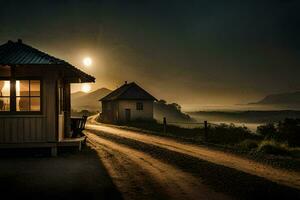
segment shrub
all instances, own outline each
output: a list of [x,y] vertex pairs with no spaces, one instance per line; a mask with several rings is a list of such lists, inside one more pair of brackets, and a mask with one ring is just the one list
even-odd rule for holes
[[242,150],[246,150],[249,151],[257,148],[258,146],[258,141],[251,139],[247,139],[243,141],[238,144],[237,145],[238,148]]
[[290,152],[287,144],[281,143],[279,143],[273,140],[263,140],[259,145],[257,149],[257,152],[268,153],[266,154],[281,155],[290,155]]
[[278,122],[277,127],[273,124],[268,124],[260,126],[257,129],[257,133],[265,137],[265,139],[273,139],[277,141],[284,142],[288,142],[289,145],[294,147],[299,146],[300,146],[300,119],[293,119],[287,118],[283,121]]
[[148,121],[142,120],[136,120],[127,123],[121,124],[118,125],[123,125],[149,131],[153,132],[153,134],[155,134],[163,136],[169,136],[191,141],[196,142],[201,141],[203,137],[204,132],[204,128],[185,128],[173,125],[167,125],[166,129],[166,133],[164,133],[164,125],[160,123],[159,123],[155,120],[146,120]]
[[278,123],[278,129],[277,127],[279,134],[279,139],[283,141],[287,141],[291,146],[300,146],[300,119],[293,119],[287,118],[283,121]]
[[237,127],[233,124],[228,125],[226,124],[220,124],[222,125],[218,125],[209,129],[207,137],[207,141],[209,142],[221,144],[230,144],[230,145],[239,143],[247,139],[256,139],[259,137],[251,133],[251,131],[246,127]]
[[267,123],[269,124],[258,126],[257,129],[257,133],[264,137],[266,139],[276,139],[278,136],[278,132],[274,124],[272,123]]
[[291,153],[293,157],[298,158],[300,158],[300,148],[292,148],[291,150],[290,148],[290,153]]

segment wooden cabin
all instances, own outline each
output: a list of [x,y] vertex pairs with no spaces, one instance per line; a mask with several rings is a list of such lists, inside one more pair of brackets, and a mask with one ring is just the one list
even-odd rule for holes
[[[72,65],[65,61],[54,57],[37,49],[25,44],[20,39],[16,42],[10,41],[0,46],[0,148],[51,147],[54,156],[58,148],[56,147],[67,143],[73,139],[68,139],[71,127],[70,123],[71,119],[70,113],[71,109],[70,98],[70,83],[77,83],[94,82],[95,78],[81,71]],[[72,141],[76,142],[76,138]]]
[[153,120],[153,103],[157,99],[150,94],[134,82],[130,83],[125,82],[125,84],[110,93],[106,96],[100,99],[102,107],[102,112],[100,117],[103,122],[108,123],[122,123],[131,121],[136,120]]

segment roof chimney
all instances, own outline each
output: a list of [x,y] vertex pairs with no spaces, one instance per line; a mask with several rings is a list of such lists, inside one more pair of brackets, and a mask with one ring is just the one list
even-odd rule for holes
[[22,40],[20,39],[16,40],[19,42],[17,43],[22,43]]
[[127,83],[127,81],[125,81],[125,86]]

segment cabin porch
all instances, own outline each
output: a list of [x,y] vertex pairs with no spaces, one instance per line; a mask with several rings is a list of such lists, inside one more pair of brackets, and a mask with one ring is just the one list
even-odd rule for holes
[[75,138],[82,136],[82,132],[84,129],[87,118],[87,116],[71,116],[71,83],[73,82],[60,82],[58,85],[58,109],[57,107],[58,113],[58,140],[61,141],[66,139]]
[[27,148],[50,147],[54,156],[57,151],[57,147],[74,145],[80,147],[85,138],[70,138],[71,129],[70,83],[79,83],[94,82],[95,78],[83,72],[67,62],[52,56],[28,45],[24,44],[21,39],[16,42],[10,41],[0,46],[0,142],[0,148]]
[[71,84],[75,82],[75,83],[79,83],[75,81],[63,81],[63,80],[58,83],[58,117],[58,141],[57,146],[52,149],[52,154],[55,155],[58,147],[78,147],[79,152],[81,149],[83,144],[85,143],[86,137],[82,132],[84,129],[87,118],[87,116],[83,116],[79,117],[71,116]]
[[77,147],[80,152],[82,148],[82,145],[85,143],[86,137],[84,136],[81,137],[77,138],[66,138],[58,142],[46,142],[39,143],[34,142],[30,143],[20,143],[4,144],[0,144],[0,149],[25,149],[30,148],[30,149],[34,148],[38,149],[39,148],[49,148],[51,151],[51,156],[53,157],[57,156],[57,152],[58,148],[63,147]]

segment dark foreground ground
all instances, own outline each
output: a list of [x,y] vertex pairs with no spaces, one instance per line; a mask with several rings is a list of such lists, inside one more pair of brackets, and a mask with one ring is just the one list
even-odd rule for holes
[[5,151],[1,150],[0,155],[0,187],[1,199],[65,199],[122,199],[121,195],[113,183],[110,177],[103,166],[96,152],[88,147],[85,147],[81,153],[70,149],[61,151],[59,157],[53,158],[48,155],[48,151],[36,149],[34,150],[23,150]]

